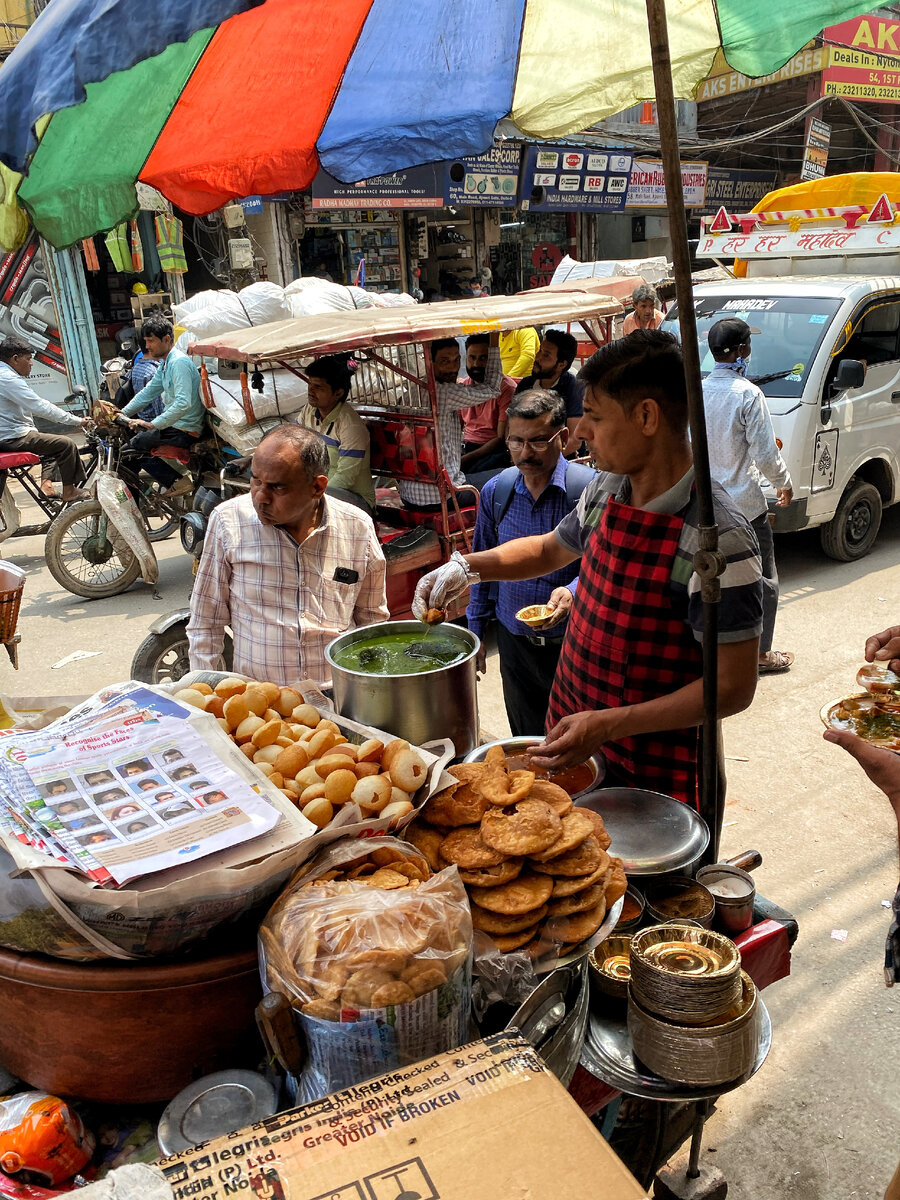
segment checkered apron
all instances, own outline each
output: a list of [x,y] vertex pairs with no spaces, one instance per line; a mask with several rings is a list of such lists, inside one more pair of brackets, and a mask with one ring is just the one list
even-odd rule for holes
[[[564,716],[583,711],[637,704],[667,695],[702,675],[702,652],[685,620],[673,610],[669,582],[683,522],[681,517],[634,508],[610,498],[583,555],[578,585],[550,698],[547,723],[548,730]],[[602,753],[613,775],[632,786],[658,791],[697,805],[698,728],[691,728],[630,737],[603,744]]]

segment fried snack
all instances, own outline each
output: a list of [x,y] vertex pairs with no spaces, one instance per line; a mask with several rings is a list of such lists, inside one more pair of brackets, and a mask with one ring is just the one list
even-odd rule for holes
[[394,982],[394,974],[381,968],[368,966],[361,968],[351,974],[341,994],[342,1007],[369,1008],[373,1006],[373,996],[377,989]]
[[226,700],[236,695],[242,694],[247,685],[246,681],[242,679],[234,677],[229,677],[216,684],[213,690],[219,696]]
[[404,829],[404,836],[406,840],[420,851],[433,871],[439,871],[444,868],[445,864],[440,858],[439,849],[446,836],[445,832],[429,825],[421,819],[417,819]]
[[399,980],[394,980],[381,986],[372,993],[371,1000],[371,1006],[377,1008],[386,1007],[408,1002],[416,998],[416,994],[409,985]]
[[389,777],[380,775],[378,776],[368,776],[358,780],[351,795],[351,799],[361,807],[369,811],[378,812],[390,802],[391,786]]
[[486,810],[489,806],[487,801],[473,785],[466,783],[458,783],[446,788],[429,798],[422,810],[422,817],[431,824],[453,829],[463,826],[478,825]]
[[401,980],[410,987],[415,996],[421,996],[447,982],[447,977],[443,967],[436,961],[432,963],[419,961],[401,971]]
[[537,932],[538,926],[534,925],[518,933],[489,935],[500,952],[508,952],[516,950],[526,945]]
[[505,769],[491,771],[479,782],[478,786],[484,797],[492,804],[502,807],[516,803],[528,797],[535,781],[534,772],[522,770],[510,772]]
[[[312,822],[319,829],[323,828],[334,818],[333,805],[322,796],[307,801],[301,809],[302,815]],[[299,802],[304,803],[302,795]]]
[[445,864],[455,864],[470,870],[478,868],[495,866],[503,861],[503,854],[487,845],[483,840],[478,828],[464,827],[452,831],[441,843],[438,854]]
[[385,746],[381,756],[381,762],[383,770],[390,772],[391,766],[398,755],[411,748],[408,742],[402,739],[397,738],[390,742]]
[[471,870],[459,868],[460,877],[465,884],[472,887],[496,887],[510,882],[520,874],[525,860],[521,857],[506,858],[505,860],[495,866]]
[[510,883],[491,888],[469,888],[470,900],[486,910],[505,915],[517,915],[537,909],[546,903],[552,893],[552,882],[549,878],[524,871]]
[[574,806],[571,796],[561,787],[547,780],[536,779],[532,787],[529,798],[535,800],[541,800],[549,804],[560,818],[570,812]]
[[482,775],[482,765],[479,763],[458,763],[450,766],[445,770],[458,781],[465,783],[477,784]]
[[380,815],[382,819],[386,819],[391,823],[391,827],[396,827],[399,820],[408,815],[414,811],[414,806],[410,800],[406,799],[405,800],[393,801],[386,805],[381,811]]
[[607,857],[596,870],[586,876],[562,877],[556,878],[553,885],[552,898],[555,899],[573,895],[597,883],[602,883],[605,888],[612,871],[611,863]]
[[423,619],[425,624],[429,626],[437,625],[444,622],[447,618],[446,611],[442,608],[433,607],[428,609]]
[[581,876],[590,874],[609,858],[600,847],[596,837],[590,835],[577,848],[555,858],[549,862],[533,862],[533,869],[540,873],[565,876]]
[[579,809],[575,809],[561,818],[562,824],[562,832],[560,838],[545,850],[531,855],[532,859],[536,862],[547,863],[579,846],[593,833],[593,823]]
[[578,807],[577,811],[581,812],[591,820],[594,826],[594,835],[597,839],[601,849],[608,850],[611,843],[611,839],[606,829],[602,816],[590,809],[585,807]]
[[602,924],[606,911],[606,902],[602,899],[594,908],[568,916],[550,918],[546,923],[545,932],[552,940],[567,945],[577,945],[593,935]]
[[481,834],[484,841],[496,850],[507,855],[526,855],[546,849],[560,838],[562,830],[561,820],[549,805],[541,801],[525,800],[510,808],[491,808],[485,813],[481,823]]
[[364,762],[380,762],[385,747],[383,742],[376,738],[372,738],[363,742],[357,749],[357,761],[361,763]]
[[355,773],[351,770],[339,770],[330,773],[325,780],[325,797],[333,804],[342,805],[348,802],[358,782]]
[[612,872],[606,888],[606,903],[610,908],[627,890],[628,883],[623,862],[620,858],[613,857],[610,859],[612,866]]
[[494,913],[473,903],[471,907],[473,928],[492,934],[512,934],[534,926],[544,919],[547,914],[547,906],[543,905],[538,909],[521,914],[511,915]]
[[570,896],[556,899],[551,899],[547,905],[550,917],[566,916],[594,908],[600,901],[605,899],[608,907],[611,903],[606,895],[605,885],[601,882],[584,889]]
[[337,1003],[318,998],[301,1005],[301,1011],[307,1016],[339,1023],[341,1017],[341,1008]]
[[390,765],[387,769],[393,784],[408,793],[414,793],[425,781],[427,770],[425,762],[418,753],[410,748],[397,753],[392,757]]

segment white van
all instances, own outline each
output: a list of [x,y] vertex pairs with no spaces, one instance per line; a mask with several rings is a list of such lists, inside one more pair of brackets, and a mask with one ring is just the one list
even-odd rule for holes
[[[805,250],[816,237],[758,236],[731,235],[725,243],[704,234],[698,254],[721,259],[730,251],[748,259],[748,277],[698,286],[694,292],[703,376],[714,364],[705,342],[710,327],[725,316],[745,319],[752,328],[752,354],[747,375],[765,391],[774,427],[793,481],[793,500],[787,508],[774,508],[775,489],[767,489],[776,532],[819,527],[822,549],[829,557],[850,562],[870,552],[879,529],[883,508],[900,500],[900,275],[889,277],[849,273],[871,267],[899,269],[897,225],[877,236],[892,244],[884,255],[872,250],[877,229],[851,231],[865,236],[866,257],[816,257]],[[677,308],[671,308],[663,327],[678,335]],[[771,243],[779,243],[777,256],[765,253]]]

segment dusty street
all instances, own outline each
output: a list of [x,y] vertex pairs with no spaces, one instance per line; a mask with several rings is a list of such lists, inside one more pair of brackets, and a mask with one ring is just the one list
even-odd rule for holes
[[[775,985],[764,994],[776,1028],[773,1051],[760,1074],[737,1093],[725,1097],[707,1128],[704,1153],[725,1171],[734,1200],[771,1200],[783,1196],[814,1200],[880,1197],[899,1155],[897,1049],[900,1036],[900,995],[885,989],[881,970],[889,914],[882,905],[893,895],[897,880],[897,844],[888,806],[842,751],[821,741],[820,705],[852,688],[866,634],[900,622],[900,509],[891,509],[874,553],[859,564],[840,564],[822,557],[815,533],[782,538],[777,547],[783,590],[775,647],[796,651],[798,661],[789,675],[762,680],[752,710],[726,724],[729,794],[723,849],[725,856],[753,846],[763,852],[764,864],[756,873],[759,890],[797,915],[801,929],[791,978]],[[156,598],[143,584],[116,598],[88,603],[59,590],[43,564],[42,538],[15,539],[4,546],[5,554],[29,572],[21,618],[21,671],[2,667],[2,690],[11,695],[82,695],[127,676],[131,657],[153,617],[187,601],[191,565],[175,537],[157,547],[162,569]],[[495,660],[482,687],[482,725],[498,736],[506,732]],[[54,669],[54,665],[76,650],[94,654]],[[845,929],[846,942],[831,936]]]

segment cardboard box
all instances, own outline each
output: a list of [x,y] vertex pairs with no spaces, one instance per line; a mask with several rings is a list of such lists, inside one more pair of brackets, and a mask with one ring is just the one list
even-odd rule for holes
[[512,1200],[568,1200],[591,1195],[607,1200],[646,1200],[646,1194],[529,1044],[518,1033],[497,1035],[281,1114],[157,1163],[175,1200],[267,1197],[271,1200]]

